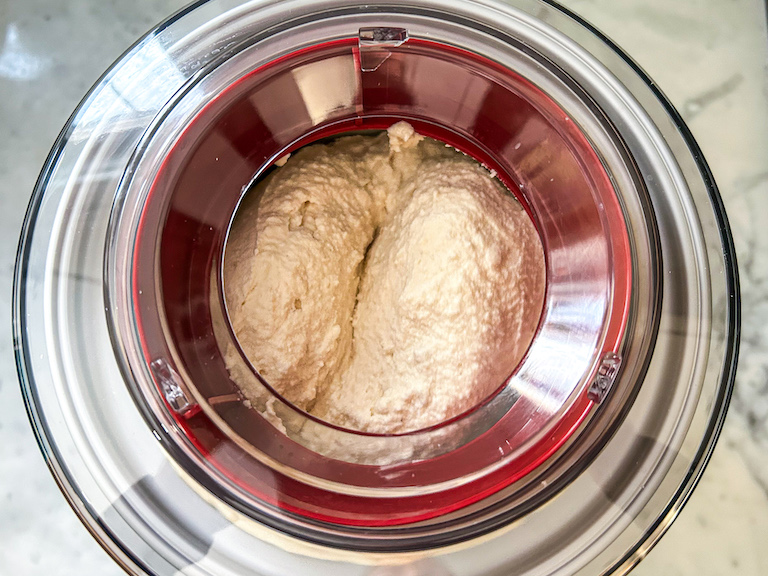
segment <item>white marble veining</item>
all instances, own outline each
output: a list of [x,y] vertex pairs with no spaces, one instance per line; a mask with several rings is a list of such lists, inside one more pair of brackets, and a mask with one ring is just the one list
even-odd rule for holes
[[[641,575],[727,575],[760,576],[768,574],[768,236],[768,44],[765,5],[761,0],[571,0],[565,4],[608,34],[643,66],[684,116],[704,152],[719,185],[731,223],[739,259],[743,312],[742,348],[734,398],[721,440],[699,487],[667,535],[633,573]],[[19,229],[34,181],[57,134],[78,101],[109,64],[142,33],[186,2],[182,0],[67,0],[8,0],[0,3],[0,309],[8,327],[13,262]],[[123,573],[85,530],[67,505],[46,468],[26,418],[16,378],[10,331],[0,331],[0,573],[18,575],[107,575]]]

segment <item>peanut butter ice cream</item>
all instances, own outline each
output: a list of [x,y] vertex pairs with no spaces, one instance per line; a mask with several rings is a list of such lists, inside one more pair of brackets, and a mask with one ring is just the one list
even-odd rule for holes
[[[472,159],[436,141],[418,135],[409,124],[400,121],[380,136],[351,136],[301,149],[247,195],[234,223],[225,257],[225,289],[231,322],[243,352],[256,370],[288,401],[319,418],[347,428],[376,433],[398,433],[432,426],[470,409],[495,391],[521,360],[533,336],[543,304],[545,275],[543,250],[535,228],[519,202],[488,171]],[[246,397],[259,392],[233,372]],[[235,365],[235,348],[227,350],[228,364]]]

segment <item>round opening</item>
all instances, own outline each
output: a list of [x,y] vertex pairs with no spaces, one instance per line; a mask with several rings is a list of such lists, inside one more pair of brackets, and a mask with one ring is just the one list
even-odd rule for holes
[[218,334],[228,371],[250,404],[268,407],[263,415],[280,429],[284,426],[273,410],[276,399],[330,426],[373,434],[402,434],[438,426],[474,410],[499,391],[521,363],[537,329],[543,307],[545,278],[543,248],[531,216],[491,172],[447,143],[423,136],[404,121],[385,130],[349,131],[313,143],[285,156],[265,171],[243,196],[228,230],[218,295],[223,297],[228,334]]
[[[133,258],[133,297],[143,354],[168,408],[194,446],[220,474],[250,498],[313,520],[353,526],[386,526],[421,522],[467,506],[513,483],[539,467],[570,438],[600,400],[620,364],[622,341],[630,306],[631,266],[629,242],[621,206],[602,161],[580,128],[553,99],[523,77],[489,59],[451,45],[407,37],[404,30],[380,29],[291,52],[230,82],[202,109],[195,112],[166,154],[141,211]],[[401,434],[366,434],[327,424],[283,401],[243,360],[243,370],[263,391],[264,405],[245,400],[224,359],[226,346],[238,346],[227,320],[222,287],[222,267],[228,230],[242,196],[276,160],[310,143],[352,131],[385,129],[403,119],[421,134],[449,144],[491,169],[524,205],[540,235],[546,259],[546,296],[535,336],[523,360],[490,397],[459,416],[429,428]]]

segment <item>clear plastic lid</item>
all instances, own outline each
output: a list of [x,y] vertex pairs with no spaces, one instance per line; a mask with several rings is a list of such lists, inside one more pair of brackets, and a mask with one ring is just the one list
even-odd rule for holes
[[[539,2],[466,2],[447,11],[431,2],[395,2],[385,6],[289,2],[201,3],[160,26],[125,55],[86,98],[57,143],[38,183],[24,230],[17,269],[15,321],[23,386],[39,438],[57,477],[81,516],[119,560],[135,572],[168,573],[194,564],[201,573],[274,573],[275,567],[310,562],[318,571],[359,573],[354,563],[388,563],[429,556],[457,575],[515,568],[516,573],[596,572],[631,566],[675,516],[705,464],[722,421],[734,371],[738,314],[736,271],[727,223],[710,175],[684,125],[656,89],[617,48],[563,11]],[[384,129],[399,119],[467,153],[492,169],[525,206],[546,248],[546,298],[536,334],[524,359],[486,401],[446,423],[404,434],[375,436],[331,426],[286,403],[242,356],[243,367],[272,399],[281,429],[243,399],[223,363],[223,349],[239,345],[228,323],[221,272],[229,227],[242,195],[277,159],[307,143],[351,131]],[[334,560],[300,560],[299,553]]]

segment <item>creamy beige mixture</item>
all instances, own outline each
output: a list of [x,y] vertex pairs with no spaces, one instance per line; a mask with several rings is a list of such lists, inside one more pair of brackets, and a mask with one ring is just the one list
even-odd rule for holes
[[[495,391],[520,361],[534,333],[542,307],[544,291],[544,257],[538,234],[519,203],[477,162],[443,144],[417,135],[409,124],[400,121],[379,137],[353,136],[301,149],[245,199],[231,232],[225,260],[225,289],[232,325],[242,348],[253,366],[287,400],[322,419],[349,428],[378,433],[395,433],[432,426],[472,407]],[[259,393],[248,380],[232,372],[247,398]],[[228,365],[235,368],[237,351],[227,350]]]

